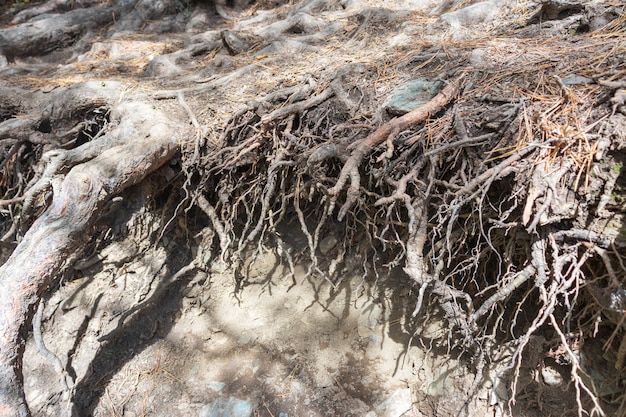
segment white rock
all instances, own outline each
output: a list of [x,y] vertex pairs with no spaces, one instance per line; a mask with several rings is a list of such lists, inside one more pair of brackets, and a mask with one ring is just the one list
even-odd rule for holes
[[500,0],[491,0],[477,3],[454,12],[446,13],[441,16],[442,21],[450,25],[452,31],[456,31],[463,27],[467,27],[482,22],[491,20],[497,13],[500,7]]
[[390,396],[377,406],[375,410],[378,417],[399,417],[411,410],[412,404],[410,387],[405,389],[399,389],[393,392]]
[[557,370],[553,368],[548,366],[544,366],[541,370],[541,375],[543,380],[546,385],[551,386],[559,386],[563,385],[564,381],[563,377]]

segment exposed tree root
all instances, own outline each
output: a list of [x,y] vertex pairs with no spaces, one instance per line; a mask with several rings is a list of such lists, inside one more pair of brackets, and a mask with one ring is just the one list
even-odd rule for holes
[[399,118],[393,119],[382,126],[363,140],[349,146],[350,156],[345,163],[335,185],[328,190],[328,194],[335,199],[343,189],[349,177],[351,182],[347,192],[346,200],[338,214],[338,221],[342,220],[353,205],[359,196],[360,180],[358,169],[362,162],[364,157],[368,155],[374,147],[386,141],[389,147],[385,155],[389,158],[393,152],[393,142],[396,136],[403,130],[423,121],[437,113],[459,93],[463,76],[459,76],[456,80],[451,81],[444,89],[425,105],[418,108]]
[[[124,104],[117,107],[112,117],[119,122],[118,126],[100,138],[108,147],[79,160],[67,159],[67,163],[74,165],[64,177],[41,178],[52,185],[53,196],[48,209],[35,221],[11,256],[0,269],[1,284],[5,289],[0,296],[0,303],[4,309],[0,323],[0,333],[2,340],[13,342],[0,345],[0,416],[30,416],[25,402],[22,384],[22,357],[25,341],[36,306],[57,273],[63,266],[66,258],[84,243],[84,234],[97,218],[103,206],[115,195],[129,186],[138,182],[169,159],[177,149],[177,131],[163,114],[141,104]],[[84,146],[92,148],[98,140]]]
[[[489,134],[470,137],[456,108],[454,122],[459,138],[420,152],[415,140],[397,139],[400,132],[441,111],[460,90],[460,80],[456,80],[428,104],[403,118],[393,119],[360,140],[318,140],[319,118],[315,124],[303,120],[317,105],[316,116],[332,106],[324,101],[343,101],[327,89],[310,100],[295,101],[277,110],[270,110],[281,100],[287,101],[301,90],[292,88],[258,101],[232,118],[223,140],[227,145],[215,154],[204,157],[206,166],[215,166],[216,154],[223,162],[219,170],[263,164],[267,182],[262,188],[255,177],[239,177],[237,182],[220,183],[229,191],[236,190],[242,194],[232,207],[216,201],[216,210],[226,224],[231,223],[233,210],[244,209],[248,216],[258,213],[256,223],[248,220],[240,239],[230,230],[233,241],[245,242],[240,251],[266,231],[273,235],[287,210],[294,210],[307,243],[310,263],[307,276],[318,275],[334,286],[333,275],[345,258],[345,250],[337,251],[336,258],[322,266],[319,244],[345,184],[351,182],[337,218],[349,232],[343,236],[343,248],[349,250],[349,240],[356,236],[369,242],[372,253],[397,254],[389,265],[405,260],[404,270],[416,285],[416,305],[412,317],[419,316],[426,298],[435,299],[449,325],[451,347],[458,347],[473,359],[477,374],[470,395],[479,387],[484,370],[489,366],[488,351],[494,347],[490,339],[495,323],[509,322],[507,331],[516,334],[516,347],[511,364],[518,367],[531,337],[546,325],[553,326],[555,314],[562,314],[557,300],[564,296],[571,307],[579,285],[586,282],[582,270],[590,258],[590,251],[576,252],[583,247],[595,245],[617,294],[623,294],[623,281],[613,269],[605,254],[598,251],[611,245],[610,240],[594,232],[556,227],[558,220],[549,220],[550,213],[564,212],[566,206],[555,207],[570,191],[561,189],[563,175],[581,176],[580,171],[574,172],[567,154],[559,166],[536,169],[526,162],[533,157],[545,164],[546,152],[559,146],[559,138],[529,141],[487,166],[478,167],[467,160],[448,170],[438,160],[444,155],[447,161],[458,160],[463,152],[498,138]],[[514,176],[533,179],[512,194],[539,187],[546,192],[538,196],[529,191],[525,205],[512,200],[495,203],[492,193]],[[519,326],[520,307],[508,312],[504,306],[520,293],[525,294],[522,304],[535,297],[539,304],[535,319]],[[583,397],[592,401],[597,412],[601,412],[598,396],[585,381],[575,376],[581,410]],[[480,263],[494,263],[496,271],[486,271]],[[277,184],[282,184],[282,200],[275,199]],[[393,166],[384,171],[372,169],[376,164]],[[297,132],[293,128],[295,117],[300,118]],[[382,153],[376,159],[371,155],[375,149]],[[356,129],[369,129],[368,125],[355,125]],[[511,126],[510,115],[506,115],[506,126]],[[307,220],[314,214],[317,224]],[[589,291],[593,291],[593,284],[587,283]],[[393,216],[403,220],[394,223]]]
[[[398,58],[433,77],[461,73],[425,104],[395,119],[382,110],[375,84],[381,79],[379,63],[351,64],[268,86],[269,94],[255,94],[210,135],[196,103],[206,103],[261,68],[283,63],[271,54],[285,48],[301,53],[338,32],[338,25],[310,12],[340,6],[323,0],[290,4],[281,19],[261,15],[253,28],[244,20],[236,30],[213,30],[193,36],[180,50],[153,59],[145,73],[154,77],[180,76],[163,90],[131,94],[133,100],[160,100],[157,105],[120,100],[121,83],[98,81],[31,93],[5,86],[0,93],[1,206],[7,219],[2,225],[2,250],[16,248],[0,269],[0,416],[29,416],[23,390],[21,357],[37,304],[58,273],[71,263],[92,227],[116,195],[165,163],[183,143],[180,159],[183,197],[168,195],[159,240],[176,227],[199,242],[195,259],[171,279],[199,268],[208,269],[218,260],[234,268],[239,290],[245,286],[251,258],[272,248],[288,265],[293,276],[297,265],[305,265],[305,278],[338,288],[344,278],[359,274],[365,278],[382,268],[402,268],[411,284],[415,305],[405,319],[413,340],[420,337],[421,318],[435,309],[445,320],[449,336],[440,344],[472,364],[476,375],[463,407],[469,414],[471,399],[489,371],[510,385],[514,404],[528,351],[538,349],[532,370],[543,367],[547,347],[532,344],[537,334],[561,350],[576,390],[579,409],[602,415],[607,406],[624,413],[626,396],[615,398],[615,389],[623,388],[626,357],[626,274],[623,233],[624,155],[623,81],[604,81],[596,56],[610,57],[620,49],[620,37],[579,38],[581,59],[594,64],[574,66],[578,72],[589,71],[585,84],[566,84],[548,46],[529,46],[541,77],[516,63],[517,55],[485,69],[461,59],[429,66],[430,61],[453,56],[446,48],[461,56],[475,54],[475,45],[441,45],[419,56]],[[0,31],[0,49],[10,59],[35,55],[78,42],[80,31],[119,19],[135,27],[127,2],[113,2],[113,6],[77,10],[41,20],[58,29],[50,37],[40,24],[23,23]],[[598,337],[616,361],[606,392],[590,376],[584,340]],[[241,56],[241,65],[224,74],[217,70],[224,62],[185,75],[184,65],[222,51],[227,51],[223,61],[235,65],[230,57]],[[349,16],[359,23],[341,42],[354,43],[375,17],[372,9]],[[131,12],[145,11],[145,19],[166,13],[145,0]],[[510,348],[506,365],[493,363],[494,350]],[[156,107],[168,105],[185,110],[180,121]],[[199,213],[198,228],[190,231],[182,218]],[[624,61],[616,58],[611,77],[624,75]],[[118,327],[147,304],[140,302],[123,316]],[[460,2],[444,1],[432,12],[437,14]],[[298,226],[301,236],[286,235],[290,222]],[[45,13],[58,2],[50,2],[31,13]],[[494,402],[503,407],[508,398],[494,396]],[[385,21],[391,14],[378,11]]]

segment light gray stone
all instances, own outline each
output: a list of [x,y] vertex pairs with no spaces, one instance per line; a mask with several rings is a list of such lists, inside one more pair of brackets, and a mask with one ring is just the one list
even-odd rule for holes
[[377,406],[375,410],[378,417],[399,417],[411,410],[412,404],[410,387],[405,389],[399,389],[395,391],[387,398],[383,402]]
[[488,67],[488,55],[486,50],[482,48],[475,48],[470,54],[469,61],[471,66],[476,69],[483,69]]
[[478,23],[489,21],[495,17],[500,8],[500,4],[502,0],[491,0],[477,3],[453,12],[442,14],[441,19],[442,21],[448,24],[453,32],[457,31],[462,27],[469,27]]

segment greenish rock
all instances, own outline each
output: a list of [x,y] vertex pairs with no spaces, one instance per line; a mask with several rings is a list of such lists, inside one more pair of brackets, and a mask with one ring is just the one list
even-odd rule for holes
[[425,104],[443,88],[444,84],[442,81],[429,81],[423,78],[419,78],[410,81],[400,86],[393,90],[383,105],[384,109],[391,114],[396,115],[403,115]]
[[228,399],[220,398],[213,402],[204,406],[200,413],[200,417],[250,417],[252,413],[252,406],[249,402],[233,397],[229,397]]

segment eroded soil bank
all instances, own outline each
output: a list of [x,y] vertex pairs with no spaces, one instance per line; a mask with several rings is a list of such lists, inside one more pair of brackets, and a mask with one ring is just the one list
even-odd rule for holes
[[118,416],[344,416],[577,415],[581,412],[620,416],[625,412],[626,317],[624,213],[626,120],[626,17],[623,3],[569,1],[226,1],[50,1],[34,4],[6,3],[0,30],[1,270],[0,328],[0,415],[12,406],[29,416],[21,398],[21,373],[31,415]]

